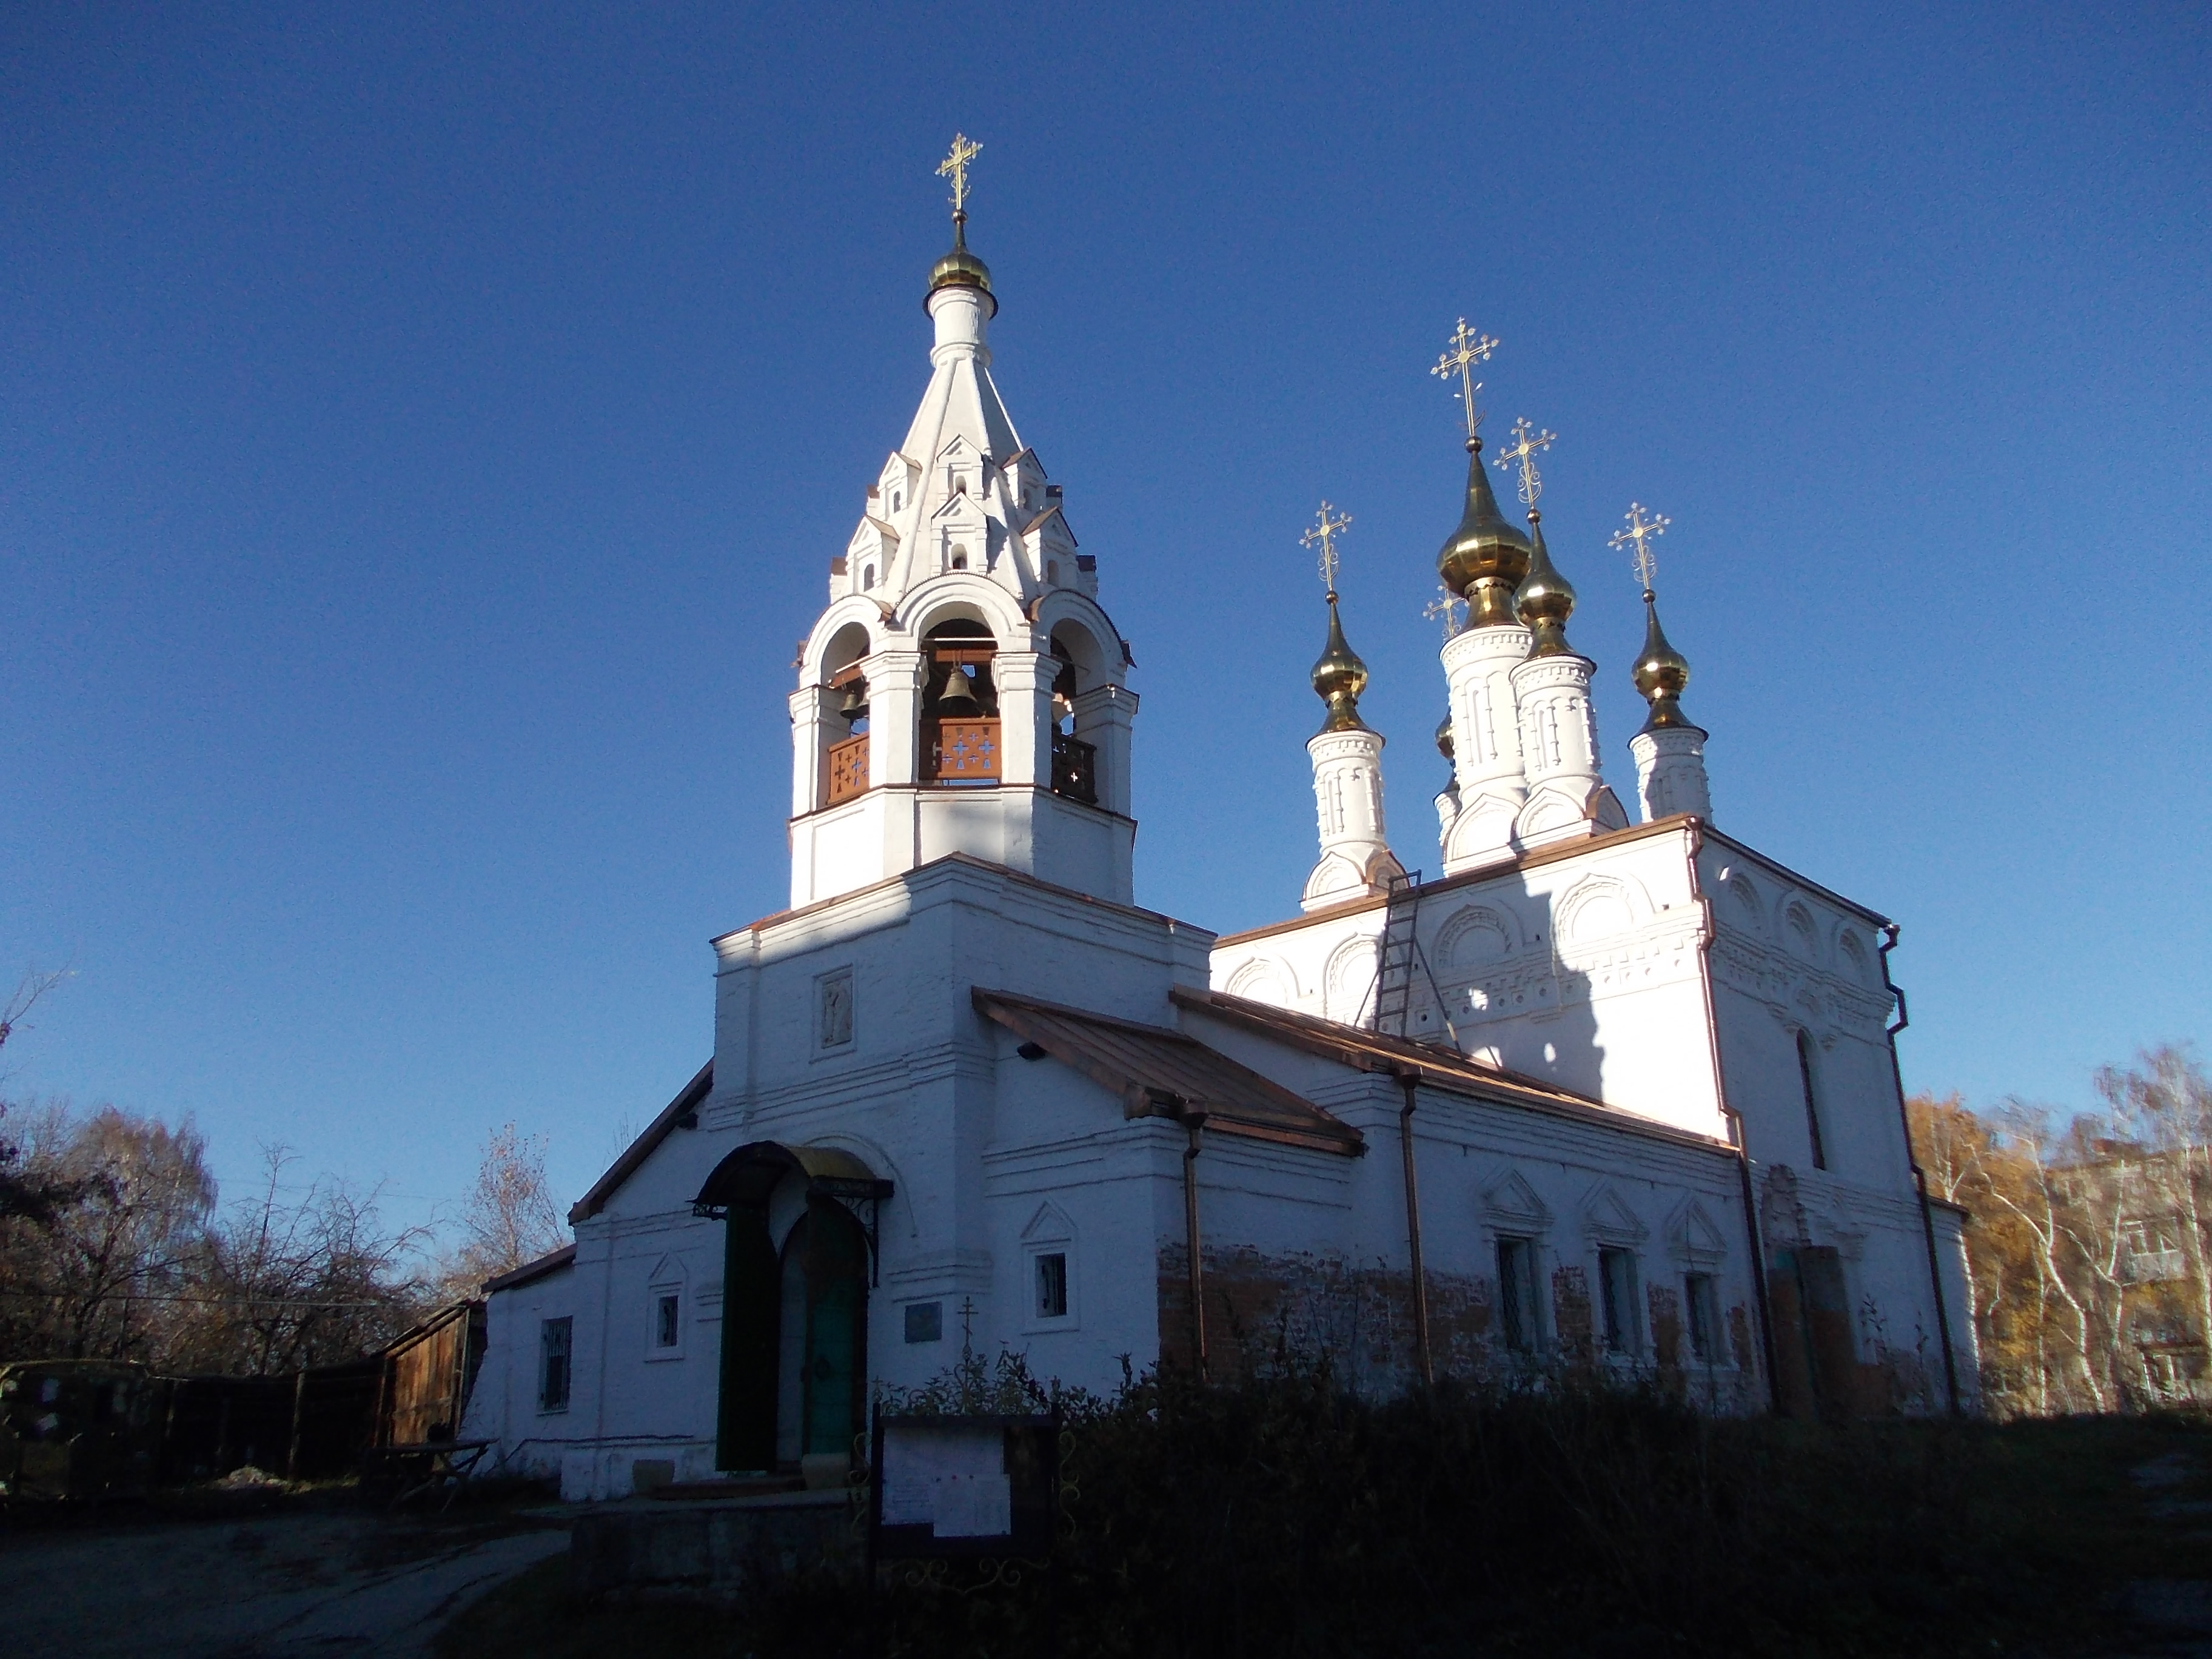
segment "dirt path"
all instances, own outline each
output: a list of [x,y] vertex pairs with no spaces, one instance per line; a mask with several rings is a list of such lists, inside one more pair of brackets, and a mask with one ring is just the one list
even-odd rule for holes
[[311,1653],[405,1659],[425,1654],[444,1620],[483,1591],[568,1547],[566,1516],[533,1512],[447,1522],[393,1518],[369,1510],[335,1510],[225,1520],[0,1536],[0,1655],[81,1655],[82,1658],[270,1659]]

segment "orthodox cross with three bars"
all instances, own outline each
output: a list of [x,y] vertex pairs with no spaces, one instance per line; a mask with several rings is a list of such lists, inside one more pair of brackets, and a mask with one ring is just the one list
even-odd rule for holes
[[1475,402],[1475,394],[1482,389],[1481,383],[1472,380],[1473,366],[1487,360],[1500,342],[1477,331],[1470,331],[1463,316],[1449,340],[1449,348],[1441,356],[1431,372],[1448,382],[1455,373],[1462,380],[1462,388],[1456,395],[1464,404],[1469,443],[1476,440],[1482,416]]
[[1433,620],[1441,620],[1445,639],[1449,641],[1460,631],[1456,612],[1466,606],[1466,601],[1440,582],[1438,598],[1424,607],[1423,616]]
[[948,156],[935,168],[938,175],[951,178],[952,184],[952,201],[957,215],[964,216],[964,204],[968,191],[967,173],[969,165],[979,153],[982,146],[969,140],[963,134],[956,132]]
[[1340,562],[1333,539],[1352,522],[1348,515],[1340,512],[1335,519],[1331,519],[1331,504],[1323,500],[1316,525],[1300,538],[1302,544],[1310,549],[1318,546],[1320,572],[1331,599],[1335,597],[1335,576]]
[[1656,558],[1650,544],[1650,539],[1662,534],[1671,521],[1666,515],[1653,514],[1648,521],[1644,517],[1645,509],[1638,502],[1634,502],[1624,516],[1627,527],[1613,534],[1608,545],[1621,550],[1633,546],[1632,564],[1648,598],[1652,592]]
[[1533,514],[1541,489],[1540,477],[1533,459],[1535,453],[1547,450],[1559,435],[1550,431],[1535,429],[1525,417],[1517,417],[1513,428],[1516,443],[1502,450],[1495,463],[1501,470],[1517,465],[1520,479],[1517,494]]

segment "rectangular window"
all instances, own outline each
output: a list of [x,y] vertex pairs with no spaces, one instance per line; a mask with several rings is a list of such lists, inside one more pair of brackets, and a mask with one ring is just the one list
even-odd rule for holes
[[541,1322],[541,1362],[539,1408],[549,1411],[567,1409],[570,1397],[573,1319],[568,1316]]
[[680,1293],[665,1292],[657,1295],[655,1307],[655,1346],[665,1350],[678,1346],[680,1336]]
[[1036,1257],[1036,1312],[1038,1318],[1065,1318],[1068,1311],[1066,1257],[1063,1253],[1042,1254]]
[[1710,1365],[1720,1360],[1716,1286],[1712,1275],[1695,1273],[1685,1275],[1685,1306],[1690,1352],[1694,1360]]
[[1808,1126],[1811,1163],[1814,1169],[1825,1170],[1828,1167],[1820,1114],[1814,1080],[1812,1054],[1813,1044],[1808,1034],[1801,1030],[1796,1036],[1803,1105]]
[[1499,1238],[1497,1246],[1499,1291],[1499,1325],[1505,1346],[1516,1352],[1529,1352],[1536,1346],[1534,1285],[1533,1269],[1533,1245],[1529,1240],[1520,1238]]
[[908,1304],[904,1310],[904,1340],[910,1344],[938,1342],[942,1337],[942,1304],[938,1302]]
[[1633,1253],[1624,1249],[1601,1249],[1598,1254],[1604,1345],[1610,1352],[1633,1353],[1638,1347],[1636,1311],[1636,1275]]

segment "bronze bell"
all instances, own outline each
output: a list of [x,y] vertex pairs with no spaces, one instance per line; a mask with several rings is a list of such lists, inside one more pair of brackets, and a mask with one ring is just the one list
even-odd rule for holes
[[838,715],[849,725],[856,725],[867,717],[869,708],[866,678],[857,677],[846,686],[842,701],[837,711]]
[[939,717],[961,720],[978,718],[982,712],[981,704],[974,694],[973,685],[964,668],[956,664],[949,666],[945,685],[938,700],[937,711]]

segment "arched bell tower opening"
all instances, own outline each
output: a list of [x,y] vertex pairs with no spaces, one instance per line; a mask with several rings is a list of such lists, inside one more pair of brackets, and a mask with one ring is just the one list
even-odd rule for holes
[[870,761],[869,690],[863,660],[871,648],[867,630],[859,623],[847,623],[834,635],[824,653],[823,685],[827,708],[817,726],[825,806],[862,794],[868,787]]
[[1103,723],[1099,689],[1109,684],[1098,641],[1087,629],[1069,621],[1054,629],[1049,639],[1054,666],[1051,709],[1054,793],[1096,805],[1101,801],[1098,761]]
[[954,618],[931,626],[925,637],[927,676],[922,697],[918,749],[924,782],[944,787],[996,786],[1002,775],[1003,745],[998,690],[993,666],[998,647],[988,627],[977,620]]

